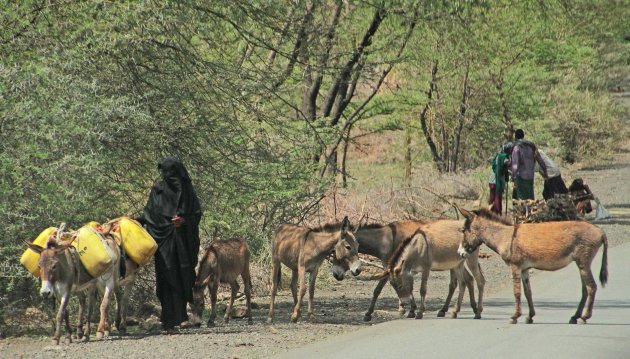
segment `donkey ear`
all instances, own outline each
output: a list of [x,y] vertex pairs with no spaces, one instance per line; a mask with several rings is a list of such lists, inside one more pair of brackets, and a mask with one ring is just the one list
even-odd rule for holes
[[58,246],[55,250],[59,252],[60,252],[69,248],[72,244],[76,238],[76,236],[73,236],[71,240],[63,242],[63,243]]
[[341,230],[344,234],[350,230],[350,223],[348,217],[349,216],[345,216],[342,222],[341,226]]
[[474,216],[474,214],[473,213],[457,206],[457,204],[453,204],[458,211],[467,219],[472,220]]
[[40,246],[30,242],[26,241],[24,241],[25,245],[32,250],[39,254],[43,251],[44,248]]

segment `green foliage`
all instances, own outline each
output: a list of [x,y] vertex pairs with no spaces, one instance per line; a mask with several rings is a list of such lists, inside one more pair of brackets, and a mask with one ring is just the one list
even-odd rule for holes
[[[606,92],[627,73],[629,46],[620,39],[628,30],[628,1],[522,2],[501,1],[346,2],[333,0],[309,2],[214,1],[53,2],[0,0],[0,158],[0,213],[6,220],[0,231],[0,264],[9,271],[0,282],[0,308],[23,297],[26,306],[35,302],[35,282],[18,264],[22,240],[34,238],[43,228],[65,222],[75,228],[90,220],[102,221],[125,214],[137,214],[143,207],[150,187],[158,176],[155,164],[166,155],[179,156],[190,171],[205,212],[202,225],[203,241],[239,234],[247,238],[259,261],[268,259],[270,234],[278,223],[303,218],[335,179],[320,175],[324,155],[339,147],[349,130],[351,142],[369,133],[389,135],[386,150],[354,161],[348,175],[366,177],[356,185],[379,183],[379,179],[395,175],[408,152],[415,167],[433,160],[418,118],[427,104],[432,65],[439,68],[428,119],[428,135],[435,138],[441,155],[459,158],[455,171],[482,166],[502,141],[506,125],[523,126],[539,145],[560,146],[566,159],[587,160],[607,155],[622,138],[624,114]],[[335,84],[353,92],[338,94],[332,108],[342,108],[337,121],[321,110]],[[360,46],[379,8],[384,19],[365,46]],[[315,95],[315,117],[309,117],[306,91],[321,79]],[[412,22],[417,24],[407,44],[402,42]],[[389,65],[393,69],[380,85],[378,81]],[[470,92],[463,106],[465,78]],[[378,157],[381,153],[393,157],[395,164]],[[331,22],[338,5],[338,22]]]

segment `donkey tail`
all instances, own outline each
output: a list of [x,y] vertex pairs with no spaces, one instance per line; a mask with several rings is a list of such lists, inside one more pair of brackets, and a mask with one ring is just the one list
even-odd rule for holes
[[608,243],[607,238],[605,234],[603,234],[603,252],[602,261],[599,278],[603,288],[606,284],[608,280],[608,272],[607,255]]

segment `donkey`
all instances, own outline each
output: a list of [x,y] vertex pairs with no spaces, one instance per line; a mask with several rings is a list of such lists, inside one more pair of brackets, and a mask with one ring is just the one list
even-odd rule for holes
[[214,321],[216,317],[216,311],[217,291],[220,283],[228,283],[231,287],[231,297],[224,318],[224,323],[228,323],[234,301],[239,287],[237,281],[238,276],[241,276],[243,282],[247,308],[248,324],[252,324],[251,301],[251,280],[249,264],[250,258],[250,252],[246,241],[239,238],[235,237],[227,240],[213,242],[205,251],[197,267],[196,276],[193,292],[193,315],[199,327],[204,307],[204,288],[208,287],[211,299],[211,313],[207,323],[208,327],[214,326]]
[[[116,307],[115,326],[120,335],[127,335],[127,311],[129,299],[139,271],[141,267],[127,256],[125,254],[121,244],[120,247],[121,258],[119,266],[119,275],[114,293],[116,300]],[[117,222],[102,224],[99,230],[106,238],[110,237],[118,243],[121,243],[120,235]]]
[[596,226],[584,221],[571,221],[536,223],[527,223],[514,225],[508,220],[498,216],[485,209],[471,212],[458,207],[458,209],[466,219],[464,227],[464,236],[458,251],[463,257],[474,251],[483,243],[500,255],[507,265],[511,265],[515,302],[515,312],[510,322],[515,325],[521,314],[521,280],[523,285],[530,313],[526,318],[526,323],[531,324],[535,315],[529,278],[529,268],[554,271],[565,267],[573,261],[578,265],[582,283],[582,296],[576,312],[570,319],[569,324],[584,324],[591,317],[594,299],[597,288],[591,269],[591,263],[603,243],[603,255],[599,278],[603,287],[608,281],[607,256],[608,241],[604,232]]
[[[108,314],[110,295],[114,291],[119,273],[118,263],[119,259],[119,251],[115,242],[111,240],[105,241],[114,254],[113,264],[107,271],[97,278],[91,277],[80,262],[79,254],[71,245],[76,237],[71,240],[63,242],[60,241],[62,228],[57,231],[57,237],[51,236],[44,247],[27,242],[29,248],[40,254],[39,266],[42,285],[40,289],[40,295],[45,298],[53,297],[60,301],[58,312],[56,318],[56,326],[52,341],[56,345],[60,343],[61,327],[62,321],[65,320],[66,334],[66,343],[72,342],[67,305],[71,294],[76,293],[79,298],[79,324],[77,328],[77,336],[80,340],[88,341],[90,333],[90,321],[92,304],[94,299],[95,290],[100,287],[104,292],[100,308],[100,320],[97,330],[97,338],[109,335],[110,326]],[[87,310],[87,326],[83,331],[83,319],[86,311],[85,305],[86,297],[88,301]]]
[[[452,220],[423,221],[417,220],[400,220],[385,225],[377,224],[371,224],[361,227],[354,233],[359,245],[359,252],[377,257],[382,261],[383,267],[387,267],[392,255],[401,242],[405,239],[411,238],[419,228],[427,228],[435,237],[440,238],[440,242],[448,242],[455,246],[455,253],[462,236],[461,225],[455,225]],[[478,263],[477,255],[468,258],[466,262],[477,283],[479,294],[478,305],[475,311],[475,319],[481,318],[483,293],[485,279]],[[370,306],[364,317],[364,321],[370,321],[379,295],[389,279],[389,275],[382,275],[374,291]],[[448,309],[458,281],[458,275],[453,268],[450,274],[449,292],[443,306],[438,313],[438,317],[444,317]],[[469,290],[471,304],[475,303],[472,283],[469,279],[470,275],[468,271],[464,271],[464,282]],[[411,318],[415,317],[416,304],[411,290],[409,290],[410,302],[410,310],[407,317]],[[404,313],[404,302],[399,294],[399,312]]]
[[454,310],[450,313],[451,318],[456,318],[460,310],[466,285],[469,289],[471,306],[475,314],[476,319],[480,318],[485,280],[478,264],[478,252],[471,256],[468,264],[478,281],[479,291],[479,304],[475,301],[473,285],[473,279],[468,273],[464,265],[464,260],[457,251],[460,242],[462,222],[457,220],[439,220],[429,222],[417,229],[415,233],[402,241],[388,262],[387,271],[390,276],[390,280],[400,298],[410,298],[413,306],[413,299],[411,295],[413,288],[413,274],[421,271],[420,302],[420,307],[415,319],[422,319],[425,308],[427,287],[430,271],[438,271],[449,270],[451,274],[448,297],[438,316],[443,316],[448,309],[455,287],[459,284],[459,294]]
[[356,276],[361,272],[361,263],[358,256],[358,244],[351,230],[350,224],[347,215],[340,224],[330,224],[317,228],[311,228],[290,224],[282,224],[275,231],[272,242],[272,288],[268,322],[272,324],[274,313],[274,302],[281,275],[281,263],[292,269],[292,280],[291,287],[294,303],[294,307],[291,317],[292,322],[296,323],[300,316],[300,310],[306,290],[305,283],[306,272],[310,273],[309,280],[308,319],[312,319],[313,313],[313,302],[315,283],[319,268],[324,260],[331,255],[334,255],[335,261],[332,268],[333,276],[338,280],[342,280],[345,274],[346,269],[350,269],[351,273]]

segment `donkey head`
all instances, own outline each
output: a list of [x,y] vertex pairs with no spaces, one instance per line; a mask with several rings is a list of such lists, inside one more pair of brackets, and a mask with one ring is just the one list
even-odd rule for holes
[[196,279],[193,288],[193,301],[191,310],[194,318],[195,325],[200,326],[205,303],[205,289],[213,280],[217,270],[218,260],[215,251],[209,248],[202,257],[196,269]]
[[64,277],[65,271],[69,270],[67,263],[63,257],[63,252],[67,250],[71,245],[74,239],[66,242],[58,243],[55,237],[51,236],[44,247],[28,242],[25,244],[32,250],[40,254],[39,264],[40,268],[40,278],[42,282],[42,285],[40,289],[40,295],[46,298],[52,297],[54,294],[55,283]]
[[478,234],[478,233],[473,227],[474,221],[475,223],[476,213],[468,211],[455,205],[457,209],[465,218],[464,228],[462,230],[463,234],[463,238],[458,249],[458,254],[463,257],[467,257],[471,253],[477,249],[482,243],[482,238]]
[[408,298],[412,295],[413,287],[413,275],[410,271],[405,269],[406,260],[402,259],[391,269],[389,274],[390,282],[396,293],[399,298],[403,299]]
[[344,279],[345,273],[349,269],[354,276],[359,275],[361,271],[361,262],[358,256],[358,251],[359,245],[351,230],[350,223],[347,216],[343,220],[340,229],[338,238],[333,250],[332,267],[333,276],[339,281]]

